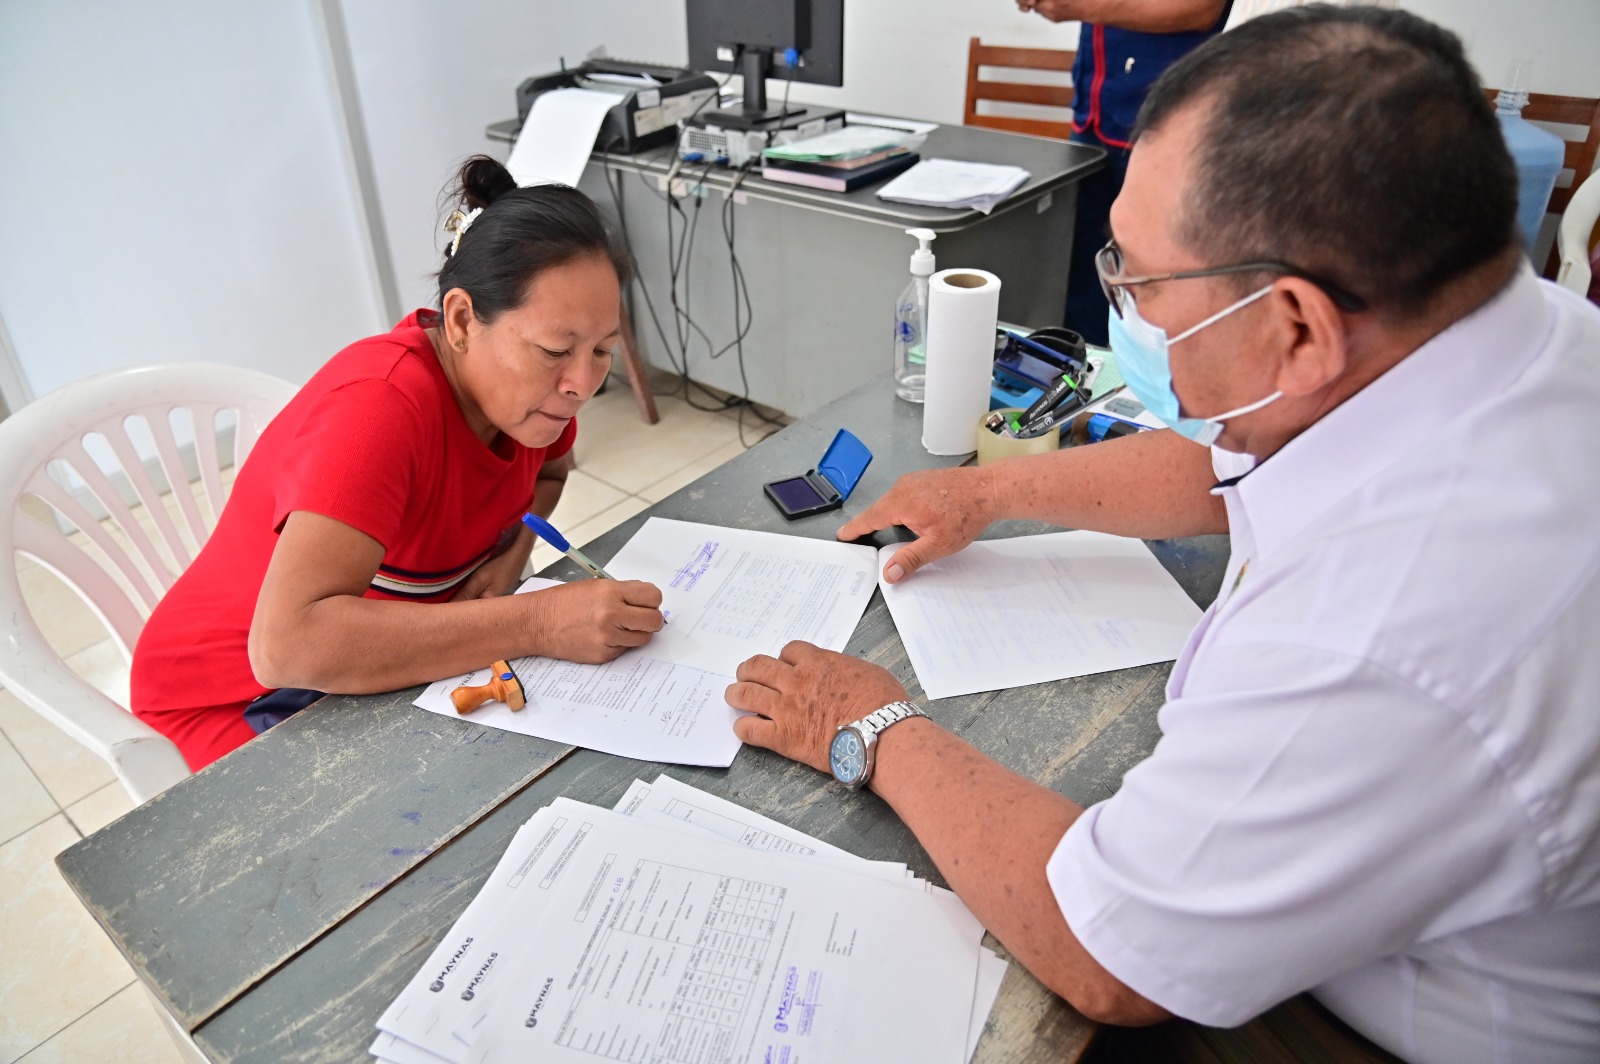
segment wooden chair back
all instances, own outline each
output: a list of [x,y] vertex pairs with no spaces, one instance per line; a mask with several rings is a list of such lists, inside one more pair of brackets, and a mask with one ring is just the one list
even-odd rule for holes
[[970,38],[964,124],[1065,140],[1071,133],[1071,122],[980,114],[978,108],[980,101],[1016,103],[1071,108],[1073,100],[1073,90],[1070,85],[1052,85],[980,78],[980,67],[1021,69],[1070,73],[1076,56],[1073,50],[987,46],[976,37]]

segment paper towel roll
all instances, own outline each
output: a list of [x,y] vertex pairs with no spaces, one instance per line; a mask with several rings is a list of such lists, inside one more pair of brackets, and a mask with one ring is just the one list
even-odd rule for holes
[[989,405],[1001,279],[983,270],[958,268],[939,271],[930,278],[926,340],[926,378],[922,445],[933,455],[954,455],[975,452],[978,421]]

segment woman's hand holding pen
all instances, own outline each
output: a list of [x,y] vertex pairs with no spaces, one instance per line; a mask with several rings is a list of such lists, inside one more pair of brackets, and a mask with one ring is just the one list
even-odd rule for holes
[[538,641],[536,654],[592,665],[611,661],[630,648],[645,645],[664,625],[661,591],[648,582],[595,579],[575,581],[517,597],[527,599],[530,611],[529,626]]

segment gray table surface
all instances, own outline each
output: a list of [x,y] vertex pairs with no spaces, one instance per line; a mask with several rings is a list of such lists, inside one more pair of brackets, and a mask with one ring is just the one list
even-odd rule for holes
[[[414,688],[379,696],[331,696],[67,850],[57,858],[63,875],[144,981],[214,1059],[229,1061],[364,1061],[376,1019],[475,895],[520,824],[558,794],[610,807],[635,777],[650,780],[662,771],[865,857],[901,861],[937,883],[943,880],[913,836],[875,795],[846,793],[820,773],[748,747],[726,771],[648,764],[453,720],[414,708]],[[887,374],[741,455],[585,547],[602,564],[652,515],[825,538],[908,471],[950,464],[920,448],[920,409],[895,399]],[[1152,750],[1169,665],[1154,665],[1017,689],[939,700],[927,706],[936,720],[1007,765],[1086,805],[1114,794],[1124,773]],[[1094,1027],[1013,963],[975,1060],[1070,1060],[1086,1046]],[[839,427],[849,427],[876,456],[844,510],[787,523],[761,494],[761,483],[810,469]],[[1193,599],[1205,606],[1216,594],[1227,555],[1226,536],[1151,542],[1150,547]],[[880,593],[875,595],[847,651],[883,664],[921,695]],[[1046,525],[1012,523],[989,530],[986,539],[1047,530]],[[565,560],[545,574],[574,579],[578,570]]]
[[[757,171],[744,179],[739,188],[741,194],[808,207],[899,228],[920,226],[947,233],[1036,203],[1043,197],[1104,167],[1105,151],[1089,145],[975,127],[941,124],[931,131],[918,151],[924,159],[939,158],[1019,166],[1030,172],[1029,180],[988,216],[970,208],[954,209],[895,203],[877,198],[878,183],[843,194],[763,180]],[[612,168],[664,176],[676,161],[676,147],[669,146],[632,154],[595,152],[593,158]],[[519,125],[515,119],[491,124],[484,131],[491,140],[514,141]],[[731,186],[735,172],[725,167],[711,167],[706,173],[706,185],[720,191]],[[685,164],[682,173],[697,185],[705,168],[700,164]]]

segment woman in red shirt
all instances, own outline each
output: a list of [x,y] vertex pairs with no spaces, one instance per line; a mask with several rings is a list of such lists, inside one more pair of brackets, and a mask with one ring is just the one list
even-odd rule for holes
[[627,258],[591,200],[564,185],[519,188],[499,162],[477,156],[460,171],[461,210],[452,215],[453,242],[438,276],[439,309],[411,313],[389,333],[357,342],[332,358],[270,424],[244,464],[210,541],[149,618],[133,657],[132,701],[135,714],[174,741],[196,771],[323,693],[384,692],[479,668],[487,661],[534,654],[597,663],[647,642],[662,625],[659,590],[644,582],[589,580],[512,597],[534,541],[519,519],[528,510],[549,516],[570,470],[577,412],[605,380],[620,333],[620,290]]

